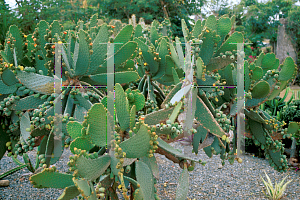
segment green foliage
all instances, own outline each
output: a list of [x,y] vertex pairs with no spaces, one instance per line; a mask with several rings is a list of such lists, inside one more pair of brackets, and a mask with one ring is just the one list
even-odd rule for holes
[[289,104],[285,105],[282,110],[282,120],[283,120],[287,123],[291,122],[289,121],[299,122],[300,120],[300,100],[294,100]]
[[281,24],[276,20],[271,20],[270,17],[277,15],[281,18],[286,18],[288,15],[288,11],[292,9],[293,1],[270,1],[265,3],[261,2],[262,3],[257,2],[250,4],[245,4],[246,8],[250,14],[247,14],[245,19],[243,20],[243,24],[245,28],[246,37],[251,40],[255,44],[252,46],[256,47],[258,44],[262,45],[262,41],[266,38],[270,39],[271,44],[272,43],[276,42],[278,25]]
[[5,1],[1,1],[0,6],[0,10],[1,14],[0,19],[0,27],[1,31],[0,36],[0,43],[1,45],[4,40],[9,27],[9,25],[11,25],[14,18],[13,19],[13,14],[9,8],[9,6]]
[[[230,88],[222,88],[224,84],[236,85],[236,59],[244,53],[236,51],[236,45],[229,44],[243,42],[243,33],[236,31],[232,33],[234,18],[210,16],[204,23],[196,22],[196,28],[191,32],[186,22],[182,20],[182,30],[188,47],[184,54],[179,38],[172,39],[173,32],[169,28],[170,22],[167,18],[163,22],[153,21],[150,27],[141,26],[143,35],[135,33],[135,14],[128,25],[114,19],[109,26],[105,23],[98,24],[96,14],[88,24],[79,21],[75,30],[64,30],[56,20],[50,25],[45,21],[40,21],[31,38],[22,34],[15,26],[11,26],[6,41],[16,40],[14,46],[7,42],[1,52],[1,87],[4,91],[0,100],[1,121],[4,126],[0,142],[8,145],[1,149],[1,155],[8,151],[10,156],[24,155],[27,166],[36,173],[29,179],[35,187],[45,187],[66,188],[60,199],[72,198],[80,194],[85,198],[97,199],[97,196],[118,199],[117,194],[118,189],[125,199],[133,198],[148,199],[158,198],[155,187],[158,169],[154,153],[160,153],[179,165],[183,170],[176,193],[176,199],[185,199],[188,192],[188,171],[193,170],[196,162],[206,165],[201,161],[194,161],[168,143],[190,136],[194,140],[185,142],[192,145],[196,154],[203,148],[208,157],[219,154],[224,163],[226,159],[233,164],[237,147],[235,139],[231,148],[228,132],[232,131],[235,135],[236,91]],[[262,54],[254,63],[245,62],[247,100],[245,111],[247,123],[246,129],[253,139],[255,144],[265,151],[265,156],[269,158],[271,166],[281,172],[287,170],[287,163],[282,143],[278,141],[272,142],[271,131],[282,131],[282,123],[257,107],[266,101],[274,99],[296,76],[295,63],[288,57],[278,71],[279,63],[274,54]],[[53,90],[55,47],[46,43],[59,41],[70,44],[62,46],[62,93],[58,95]],[[69,147],[74,156],[70,156],[69,167],[72,174],[57,172],[55,168],[48,168],[60,158],[64,147]],[[115,58],[114,94],[97,87],[100,83],[104,87],[110,79],[106,69],[112,61],[111,56]],[[30,151],[38,145],[36,166],[32,167],[26,153]],[[107,46],[100,43],[122,43],[106,58]],[[61,116],[55,111],[58,100],[62,102],[62,111]],[[35,137],[40,140],[40,144],[35,145]],[[193,86],[210,86],[201,89]],[[294,124],[288,131],[295,129]],[[108,102],[114,102],[114,108]],[[61,135],[61,140],[56,139]]]

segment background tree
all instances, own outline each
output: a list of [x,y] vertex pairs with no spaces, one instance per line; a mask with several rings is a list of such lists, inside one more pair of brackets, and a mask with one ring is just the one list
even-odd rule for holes
[[173,34],[176,36],[182,36],[181,25],[181,19],[185,19],[188,27],[191,31],[191,24],[189,23],[190,19],[189,16],[196,14],[200,14],[199,9],[203,6],[205,1],[201,0],[200,1],[192,0],[154,0],[150,1],[138,0],[126,0],[122,1],[112,0],[93,0],[89,2],[94,6],[101,5],[101,12],[99,13],[110,19],[113,18],[120,19],[124,22],[128,22],[128,20],[132,14],[136,14],[137,18],[143,17],[146,23],[150,23],[154,19],[159,20],[157,21],[162,22],[165,18],[169,18],[171,22]]
[[12,23],[14,18],[14,16],[10,9],[8,4],[6,4],[4,0],[1,0],[0,3],[0,14],[1,12],[0,19],[0,43],[2,43],[4,41],[7,30],[8,32],[9,27]]
[[257,47],[258,45],[262,45],[262,41],[266,38],[270,39],[270,44],[274,47],[277,40],[277,28],[280,23],[278,18],[285,18],[288,16],[288,12],[296,1],[292,0],[277,0],[269,1],[265,3],[260,3],[255,0],[243,0],[240,4],[244,6],[244,12],[242,14],[243,25],[245,26],[246,39],[247,38],[252,41],[254,47]]

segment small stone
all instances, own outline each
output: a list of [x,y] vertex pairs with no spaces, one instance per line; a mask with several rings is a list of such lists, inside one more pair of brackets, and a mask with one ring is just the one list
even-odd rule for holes
[[219,164],[218,167],[218,169],[222,169],[223,165],[222,167],[222,164]]
[[9,186],[10,183],[9,180],[0,180],[0,187],[5,187]]

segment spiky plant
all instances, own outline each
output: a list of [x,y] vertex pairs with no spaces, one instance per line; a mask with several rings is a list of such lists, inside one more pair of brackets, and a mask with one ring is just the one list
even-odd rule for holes
[[[62,49],[63,66],[62,78],[67,87],[60,97],[51,94],[51,99],[45,103],[35,103],[32,108],[21,110],[22,123],[16,125],[16,130],[26,130],[17,134],[17,139],[36,134],[43,138],[38,148],[37,166],[41,166],[30,179],[33,185],[40,188],[47,187],[66,188],[59,199],[71,199],[79,195],[87,199],[118,199],[117,191],[121,192],[125,199],[159,199],[155,186],[158,175],[158,168],[155,157],[155,152],[164,155],[183,169],[176,192],[176,199],[185,199],[188,193],[189,179],[188,171],[193,170],[196,162],[206,164],[201,161],[195,161],[168,144],[192,134],[193,151],[197,154],[202,148],[209,157],[220,154],[224,165],[227,158],[232,165],[235,159],[240,163],[242,159],[235,156],[237,145],[233,136],[233,149],[230,145],[229,134],[232,130],[235,135],[237,94],[235,88],[223,88],[224,85],[237,85],[236,76],[236,61],[238,56],[243,57],[243,52],[237,52],[237,43],[243,43],[243,34],[234,30],[234,18],[221,17],[217,19],[212,15],[204,21],[197,21],[192,32],[189,32],[184,21],[182,23],[185,43],[188,47],[184,53],[178,37],[174,41],[166,35],[164,30],[159,34],[159,23],[154,20],[149,31],[149,37],[139,26],[125,25],[115,38],[105,23],[97,29],[97,19],[93,17],[88,27],[83,27],[83,22],[79,22],[76,31],[67,31],[54,35],[41,23],[38,27],[43,29],[34,33],[33,47],[37,48],[35,54],[45,65],[45,58],[54,58],[45,41],[56,42],[60,41],[70,43]],[[273,132],[282,130],[282,123],[258,108],[260,104],[277,96],[295,77],[295,64],[289,56],[279,68],[279,63],[274,54],[261,54],[254,63],[244,62],[246,103],[244,110],[246,116],[246,130],[257,145],[264,149],[271,165],[278,171],[286,171],[287,165],[283,145],[271,137]],[[71,114],[75,119],[67,117],[63,120],[62,133],[69,138],[71,152],[75,155],[70,157],[69,165],[71,174],[58,172],[54,167],[48,168],[50,164],[55,162],[58,158],[51,158],[52,152],[62,149],[62,143],[57,142],[53,132],[57,130],[55,124],[61,116],[54,116],[54,111],[45,114],[49,116],[46,129],[41,129],[40,113],[44,116],[44,111],[30,109],[53,109],[53,101],[63,98],[64,113],[72,110]],[[115,48],[115,99],[112,93],[107,94],[93,87],[92,91],[99,93],[99,97],[94,101],[89,98],[85,99],[87,92],[82,86],[106,85],[107,47],[101,43],[109,42],[125,44]],[[47,76],[31,72],[24,72],[22,67],[8,65],[10,71],[2,70],[14,80],[18,81],[25,76],[21,81],[27,88],[28,75],[53,80],[53,66],[48,60]],[[39,85],[29,86],[25,96],[35,88],[45,88],[46,82],[36,77]],[[130,89],[128,82],[136,81],[138,79],[140,91]],[[10,108],[3,111],[7,125],[11,123]],[[6,98],[4,105],[11,106],[22,100],[17,97],[17,101]],[[171,87],[166,97],[157,83]],[[8,133],[2,131],[3,136],[0,141],[5,143],[10,140]],[[107,102],[115,102],[115,111],[109,111]],[[9,57],[11,53],[6,46],[2,57]],[[152,108],[146,113],[144,106],[147,99],[147,106]],[[4,75],[1,78],[6,87],[8,82]],[[144,116],[136,113],[144,109]],[[14,91],[6,93],[12,98]],[[80,87],[76,90],[70,90],[74,86]],[[30,139],[30,144],[36,143]]]

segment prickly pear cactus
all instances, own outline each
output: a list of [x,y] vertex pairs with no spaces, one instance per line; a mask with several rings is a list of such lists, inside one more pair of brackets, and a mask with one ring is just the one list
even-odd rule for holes
[[[72,174],[61,173],[52,168],[47,168],[36,174],[30,177],[30,180],[35,187],[41,188],[46,187],[65,188],[65,190],[59,199],[71,198],[81,194],[84,198],[109,197],[116,197],[116,190],[120,190],[125,199],[129,199],[128,192],[128,185],[132,186],[130,190],[131,194],[139,197],[143,199],[151,199],[158,198],[156,192],[155,185],[156,181],[159,177],[158,168],[154,154],[157,150],[162,153],[167,153],[173,156],[175,162],[182,163],[185,172],[190,165],[194,165],[195,161],[187,157],[159,138],[160,134],[167,134],[173,130],[166,128],[158,133],[156,125],[146,124],[147,116],[140,118],[138,122],[130,123],[131,115],[135,118],[136,112],[128,112],[130,106],[127,102],[129,96],[127,92],[123,90],[121,84],[116,84],[116,96],[124,101],[116,101],[116,115],[117,119],[115,123],[113,132],[107,132],[107,127],[111,127],[110,121],[106,121],[106,117],[110,115],[102,103],[96,103],[89,109],[82,123],[75,121],[68,122],[67,127],[68,134],[73,138],[70,147],[74,156],[71,156],[68,165]],[[175,121],[176,116],[179,112],[179,106],[172,114],[171,120]],[[112,134],[112,141],[106,141],[107,134]],[[112,144],[112,148],[106,149],[107,142]],[[96,190],[91,181],[96,181],[97,185]],[[69,190],[74,192],[73,196],[69,194]],[[49,181],[45,182],[46,177]],[[179,124],[177,130],[180,130]],[[136,108],[136,105],[131,106]]]
[[[176,199],[186,199],[189,186],[189,178],[188,171],[192,171],[196,163],[206,164],[200,160],[195,161],[169,144],[175,141],[180,141],[186,145],[191,145],[196,155],[202,148],[207,156],[220,155],[223,166],[227,159],[231,165],[236,160],[241,163],[241,158],[236,157],[237,145],[234,135],[236,134],[237,92],[235,88],[226,86],[237,86],[236,61],[239,56],[243,57],[244,52],[237,52],[237,43],[244,43],[243,33],[234,30],[233,22],[234,18],[209,16],[205,21],[197,21],[192,31],[188,30],[184,19],[182,25],[185,44],[181,43],[179,38],[172,38],[170,23],[167,19],[161,23],[155,20],[149,25],[145,25],[142,20],[137,24],[133,15],[128,25],[122,24],[120,20],[114,20],[109,23],[98,23],[96,14],[86,25],[80,20],[74,30],[64,30],[56,20],[50,25],[44,21],[40,22],[32,35],[25,36],[15,26],[11,27],[7,37],[4,49],[0,54],[3,61],[0,66],[1,78],[0,86],[1,90],[0,105],[2,125],[1,136],[1,157],[6,151],[15,157],[22,155],[29,170],[35,173],[30,177],[31,184],[39,188],[51,187],[65,189],[59,199],[71,199],[79,196],[88,199],[118,199],[117,192],[127,199],[159,199],[155,185],[159,177],[155,154],[164,155],[182,168],[176,192]],[[292,131],[295,127],[283,130],[283,123],[259,107],[264,103],[275,98],[295,77],[296,73],[294,61],[288,56],[281,66],[274,54],[261,54],[255,62],[250,64],[246,61],[244,65],[246,100],[245,114],[247,136],[253,138],[255,144],[264,149],[271,166],[281,172],[287,170],[287,162],[282,143],[271,136],[277,132]],[[54,68],[56,48],[54,44],[62,46],[62,92],[57,94],[54,90]],[[74,156],[70,156],[69,173],[62,173],[50,166],[58,160],[64,149],[69,147]],[[114,57],[114,97],[102,87],[107,85],[109,68]],[[36,164],[32,165],[26,153],[37,146]],[[60,100],[62,104],[62,115],[55,114],[55,106]],[[108,102],[113,100],[115,104],[113,112],[108,110]],[[115,44],[113,51],[107,43]]]
[[[114,54],[116,67],[115,82],[123,84],[138,80],[139,76],[134,65],[134,60],[137,44],[131,40],[133,33],[133,27],[128,25],[121,29],[117,35],[111,35],[111,27],[106,24],[98,26],[96,22],[97,17],[93,16],[87,28],[78,23],[77,31],[63,31],[61,25],[56,21],[49,25],[46,21],[39,22],[33,34],[27,36],[21,33],[16,26],[10,26],[4,49],[0,54],[3,61],[0,65],[1,78],[0,83],[1,97],[0,108],[3,125],[7,135],[10,139],[9,155],[24,155],[38,145],[39,149],[35,169],[44,165],[48,166],[55,163],[59,159],[64,147],[68,147],[72,139],[68,134],[66,125],[68,121],[76,120],[80,122],[84,122],[84,116],[93,104],[102,102],[106,95],[106,91],[98,87],[107,84],[107,60],[105,56],[107,52],[107,43],[113,41],[117,43]],[[54,90],[55,41],[69,44],[62,44],[62,87],[61,94]],[[130,105],[135,104],[140,111],[144,106],[144,96],[133,90],[134,98]],[[62,104],[61,116],[55,116],[55,105],[60,99]],[[54,154],[54,158],[42,158]],[[53,151],[57,148],[62,150]]]

